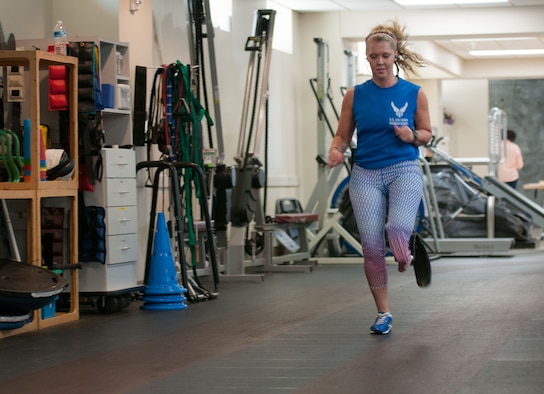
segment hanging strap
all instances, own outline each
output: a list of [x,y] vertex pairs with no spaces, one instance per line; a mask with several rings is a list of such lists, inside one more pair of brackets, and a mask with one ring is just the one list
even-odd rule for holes
[[176,143],[177,139],[176,130],[176,126],[172,115],[173,101],[173,80],[172,67],[171,65],[166,68],[164,91],[165,113],[165,130],[168,136],[168,144],[171,150],[171,161],[176,157]]
[[164,72],[164,68],[160,67],[155,73],[153,81],[149,106],[148,117],[148,128],[146,137],[147,149],[147,158],[149,162],[151,160],[151,156],[150,152],[151,144],[156,144],[161,152],[164,152],[164,140],[161,136],[162,130],[161,104],[162,99],[161,92],[161,88],[163,79],[162,76]]
[[133,144],[136,146],[145,146],[145,129],[146,107],[147,73],[147,67],[136,66],[135,72],[134,95],[133,124]]

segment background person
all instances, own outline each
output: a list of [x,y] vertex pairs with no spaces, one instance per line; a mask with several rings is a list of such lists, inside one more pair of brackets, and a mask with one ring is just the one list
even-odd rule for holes
[[522,153],[520,147],[515,143],[516,137],[516,132],[513,130],[507,130],[507,139],[501,142],[501,152],[505,152],[505,162],[499,163],[498,170],[498,176],[500,180],[515,189],[517,188],[517,184],[519,180],[519,172],[523,167],[524,165]]
[[338,126],[329,151],[328,166],[333,167],[344,163],[344,153],[348,147],[355,129],[357,130],[357,147],[353,153],[354,165],[350,175],[349,192],[360,236],[364,259],[364,271],[379,314],[370,330],[374,334],[388,334],[393,326],[388,299],[388,273],[385,259],[386,249],[386,234],[399,271],[404,272],[411,265],[412,257],[409,247],[409,239],[413,230],[423,191],[423,180],[418,162],[419,152],[418,147],[428,143],[432,135],[427,97],[420,87],[399,77],[399,69],[414,73],[414,67],[423,66],[423,59],[417,54],[408,50],[405,29],[396,20],[392,22],[374,27],[366,38],[366,54],[372,73],[371,79],[348,90],[344,96]]

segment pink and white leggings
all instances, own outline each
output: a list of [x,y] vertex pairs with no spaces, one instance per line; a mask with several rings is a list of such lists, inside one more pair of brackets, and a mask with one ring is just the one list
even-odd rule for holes
[[385,235],[389,241],[389,245],[396,262],[408,262],[411,258],[411,253],[408,245],[410,236],[414,228],[416,216],[421,202],[423,190],[423,181],[421,171],[417,159],[398,163],[384,168],[374,169],[364,169],[354,164],[350,177],[349,186],[349,193],[360,236],[364,259],[364,269],[370,288],[379,289],[387,287],[387,270],[385,258],[386,250]]

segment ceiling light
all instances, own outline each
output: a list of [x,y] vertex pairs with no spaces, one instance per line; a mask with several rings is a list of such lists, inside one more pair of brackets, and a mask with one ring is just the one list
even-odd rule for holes
[[496,38],[468,38],[452,39],[449,41],[454,42],[485,42],[506,41],[514,41],[529,40],[533,40],[537,38],[535,37],[502,37],[498,38],[494,37]]
[[544,55],[544,49],[514,49],[510,50],[472,50],[468,53],[473,56],[521,56],[540,55]]
[[402,6],[428,6],[451,5],[474,4],[507,3],[509,0],[393,0],[398,4]]

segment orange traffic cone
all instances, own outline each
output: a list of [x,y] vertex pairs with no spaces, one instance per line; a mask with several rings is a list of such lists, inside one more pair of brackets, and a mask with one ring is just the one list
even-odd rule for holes
[[188,291],[178,282],[167,229],[164,213],[158,213],[156,231],[150,264],[149,277],[144,292],[143,299],[144,303],[141,308],[148,310],[175,310],[188,308],[185,302],[186,298],[182,295]]

